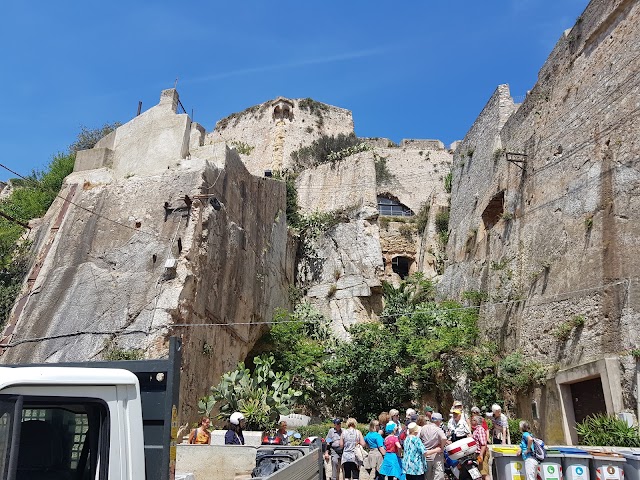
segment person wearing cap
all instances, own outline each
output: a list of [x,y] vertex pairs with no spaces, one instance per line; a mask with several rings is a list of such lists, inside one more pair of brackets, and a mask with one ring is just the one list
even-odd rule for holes
[[462,411],[456,408],[451,411],[453,415],[448,424],[448,429],[450,437],[451,442],[454,442],[460,439],[465,438],[471,436],[471,431],[467,422],[463,419],[462,415]]
[[341,465],[342,449],[340,442],[342,435],[342,430],[341,426],[342,420],[336,417],[333,421],[334,426],[329,429],[326,439],[327,449],[324,454],[325,461],[331,460],[332,469],[331,480],[338,480],[340,473]]
[[409,421],[412,415],[416,414],[417,413],[415,409],[411,408],[406,409],[405,420]]
[[399,454],[403,451],[397,435],[397,424],[391,421],[386,424],[385,431],[386,436],[384,440],[384,445],[386,453],[380,468],[380,476],[394,477],[399,480],[405,480],[405,474],[403,471],[401,460]]
[[442,419],[442,414],[435,412],[431,412],[431,421],[422,426],[419,433],[419,438],[422,442],[425,448],[427,465],[427,480],[444,480],[445,475],[444,470],[444,449],[447,443],[447,438],[444,431],[440,426]]
[[492,404],[492,415],[490,419],[493,425],[492,430],[493,444],[511,444],[508,424],[508,420],[505,414],[502,413],[501,408],[498,404]]
[[225,445],[244,445],[245,443],[243,433],[243,429],[245,425],[246,421],[244,415],[240,412],[234,412],[229,419],[229,424],[227,432],[225,434]]
[[442,430],[448,438],[447,425],[443,423],[443,415],[437,412],[433,412],[432,418],[432,422]]
[[433,413],[433,409],[431,406],[427,405],[424,409],[426,417],[427,417],[427,421],[431,422],[431,418]]
[[420,431],[420,427],[414,422],[408,424],[408,434],[403,447],[404,451],[402,461],[403,468],[406,475],[407,480],[423,480],[427,470],[426,455],[427,451],[423,443],[417,436]]
[[470,431],[470,421],[466,415],[462,401],[458,400],[455,400],[449,413],[453,413],[453,410],[460,410],[461,414],[461,419],[466,423]]

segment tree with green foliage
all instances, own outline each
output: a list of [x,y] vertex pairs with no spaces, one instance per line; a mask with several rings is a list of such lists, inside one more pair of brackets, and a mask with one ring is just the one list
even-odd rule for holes
[[[75,160],[75,153],[79,150],[93,147],[98,140],[121,124],[115,123],[93,130],[83,127],[76,140],[69,148],[69,153],[57,153],[44,171],[34,171],[26,177],[9,179],[13,188],[10,195],[0,201],[0,211],[25,224],[33,219],[41,217],[45,214],[59,193],[65,177],[73,171]],[[25,238],[25,230],[22,226],[3,217],[0,217],[0,328],[5,324],[28,271],[31,259],[30,254],[31,242]]]
[[74,155],[79,151],[93,148],[98,141],[122,125],[119,121],[112,123],[106,123],[101,127],[93,129],[89,129],[85,126],[81,126],[81,130],[76,139],[69,147],[69,153]]

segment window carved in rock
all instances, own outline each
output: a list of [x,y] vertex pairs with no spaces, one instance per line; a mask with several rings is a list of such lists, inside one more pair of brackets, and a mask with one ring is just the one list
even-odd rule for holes
[[413,216],[414,212],[408,207],[401,203],[397,200],[393,199],[383,196],[378,196],[377,199],[378,210],[380,215],[387,216]]

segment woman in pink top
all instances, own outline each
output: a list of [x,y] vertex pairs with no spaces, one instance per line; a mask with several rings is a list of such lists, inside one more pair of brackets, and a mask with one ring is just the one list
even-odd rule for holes
[[385,451],[386,451],[380,470],[380,476],[394,477],[400,480],[405,480],[405,474],[403,470],[400,456],[398,455],[402,450],[401,444],[397,435],[397,425],[393,422],[388,422],[385,428],[385,432],[386,436],[384,440]]

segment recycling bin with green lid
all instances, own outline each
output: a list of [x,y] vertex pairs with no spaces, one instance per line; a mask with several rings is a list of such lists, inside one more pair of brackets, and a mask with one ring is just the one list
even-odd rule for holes
[[563,480],[562,459],[562,455],[558,450],[552,449],[547,449],[547,454],[545,460],[538,465],[537,472],[537,480]]

